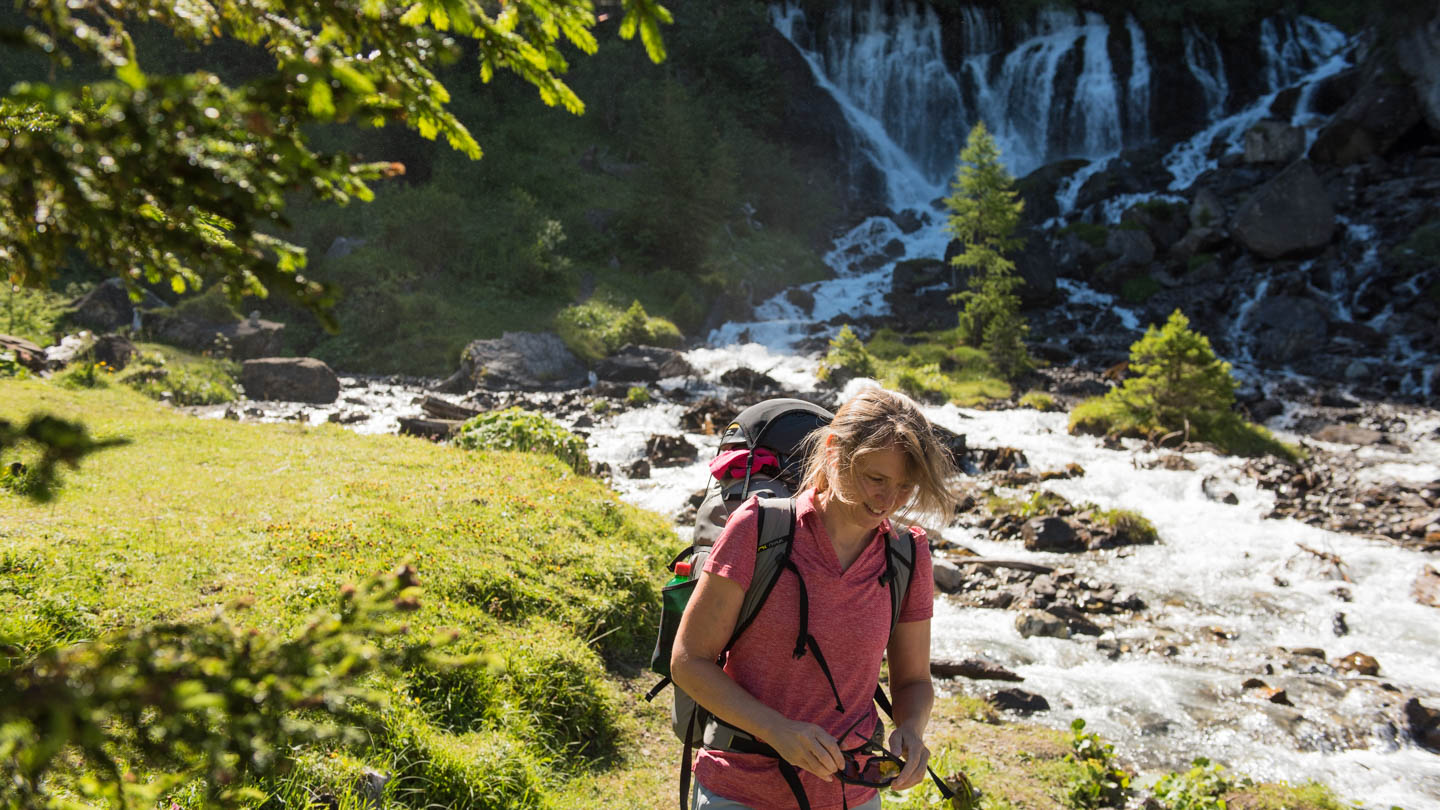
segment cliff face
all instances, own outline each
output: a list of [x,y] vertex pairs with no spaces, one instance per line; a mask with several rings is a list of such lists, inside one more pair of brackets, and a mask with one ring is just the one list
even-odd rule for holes
[[[1144,326],[1180,308],[1234,360],[1262,368],[1287,368],[1376,397],[1433,398],[1440,386],[1440,340],[1433,325],[1440,319],[1440,114],[1440,15],[1375,48],[1373,31],[1352,37],[1311,18],[1273,18],[1213,35],[1189,28],[1153,34],[1125,15],[1051,11],[1018,23],[993,10],[840,4],[810,17],[790,8],[776,25],[815,76],[814,84],[795,82],[803,109],[825,109],[826,115],[807,116],[805,138],[817,144],[852,144],[826,153],[854,177],[852,206],[875,213],[914,211],[939,223],[932,201],[947,188],[963,134],[979,119],[994,132],[1027,200],[1028,247],[1022,262],[1027,277],[1047,281],[1046,290],[1027,296],[1037,337],[1097,366],[1120,358],[1135,334],[1124,328],[1096,333],[1091,318],[1071,312],[1047,283],[1057,275],[1110,294]],[[890,294],[893,306],[921,312],[937,298],[935,284],[914,285],[917,266],[909,264]],[[786,55],[785,73],[797,74],[799,63]]]

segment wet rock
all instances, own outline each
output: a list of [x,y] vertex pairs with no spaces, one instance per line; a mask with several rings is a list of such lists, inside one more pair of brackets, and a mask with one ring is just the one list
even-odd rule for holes
[[1064,621],[1071,636],[1080,635],[1099,636],[1102,632],[1101,627],[1087,617],[1079,610],[1071,606],[1057,603],[1049,606],[1046,612]]
[[1076,552],[1085,550],[1086,545],[1069,522],[1062,518],[1054,517],[1037,517],[1025,522],[1021,530],[1025,548],[1032,551]]
[[8,353],[13,354],[16,362],[35,374],[45,370],[46,364],[45,359],[46,355],[43,349],[27,339],[8,335],[0,335],[0,353]]
[[333,403],[338,398],[340,388],[338,378],[328,365],[315,358],[274,358],[249,359],[243,364],[240,381],[247,397],[254,400],[290,401],[323,404]]
[[1238,496],[1224,485],[1220,479],[1211,475],[1205,477],[1202,482],[1202,491],[1210,500],[1236,506],[1239,502]]
[[1304,130],[1281,121],[1268,120],[1259,122],[1246,131],[1244,138],[1244,158],[1246,163],[1272,163],[1287,164],[1303,155],[1306,147],[1306,138]]
[[706,397],[687,407],[680,417],[680,425],[683,431],[714,435],[724,430],[729,416],[736,412],[733,405],[713,397]]
[[1333,665],[1338,671],[1349,672],[1369,676],[1378,676],[1380,669],[1379,664],[1373,656],[1356,651],[1336,661]]
[[1368,446],[1380,443],[1384,440],[1384,433],[1348,424],[1335,424],[1326,426],[1313,434],[1317,440],[1333,443]]
[[1268,259],[1311,254],[1328,244],[1333,236],[1335,224],[1335,211],[1326,189],[1309,163],[1303,160],[1296,162],[1256,190],[1237,212],[1231,223],[1231,230],[1242,244],[1253,253]]
[[1066,621],[1047,611],[1027,610],[1017,616],[1015,624],[1017,630],[1023,638],[1038,637],[1045,637],[1065,639],[1070,638],[1071,632]]
[[975,657],[960,660],[936,659],[930,662],[931,674],[937,677],[950,678],[962,677],[974,680],[994,680],[1020,682],[1024,680],[1021,676],[987,659]]
[[646,457],[653,467],[665,467],[682,466],[695,461],[698,456],[698,449],[682,436],[663,434],[650,436],[646,442]]
[[725,372],[721,377],[721,382],[725,385],[750,391],[775,390],[781,387],[775,379],[762,372],[743,367],[739,367]]
[[1252,314],[1252,329],[1259,358],[1268,364],[1283,365],[1311,354],[1317,345],[1323,344],[1328,330],[1328,320],[1321,306],[1308,298],[1281,295],[1267,298],[1256,307]]
[[1421,604],[1440,609],[1440,571],[1427,564],[1412,585],[1412,596]]
[[558,336],[552,333],[506,332],[498,339],[472,341],[462,353],[460,376],[466,387],[510,391],[564,390],[582,387],[588,383],[588,371]]
[[1418,746],[1440,754],[1440,709],[1432,708],[1421,703],[1418,698],[1411,697],[1404,705],[1405,720],[1408,733]]
[[1346,166],[1366,161],[1373,157],[1383,156],[1421,120],[1421,110],[1414,88],[1408,84],[1392,82],[1381,70],[1371,72],[1354,96],[1333,116],[1331,122],[1322,129],[1310,150],[1310,157],[1317,162],[1340,166]]
[[633,479],[643,480],[651,478],[651,465],[648,460],[642,458],[634,462],[624,469],[626,476]]
[[1028,466],[1028,461],[1022,451],[1011,447],[998,447],[1000,448],[976,449],[975,466],[982,472],[1006,471]]
[[1397,64],[1414,82],[1413,88],[1420,105],[1423,116],[1433,133],[1440,134],[1440,10],[1437,10],[1426,23],[1416,26],[1395,41],[1394,46]]
[[987,701],[998,708],[1004,710],[1010,710],[1023,714],[1028,714],[1050,710],[1050,705],[1043,696],[1017,688],[1007,688],[997,691],[988,697]]
[[694,372],[681,353],[675,350],[661,347],[626,344],[620,350],[596,363],[594,371],[599,379],[612,382],[629,383],[651,383],[663,378],[691,376]]
[[1143,267],[1155,259],[1155,246],[1149,235],[1142,230],[1127,228],[1112,228],[1107,235],[1105,248],[1107,253],[1113,257],[1113,264],[1124,267]]
[[947,559],[936,557],[932,558],[932,569],[935,586],[943,592],[950,593],[960,590],[964,582],[964,574],[956,564]]
[[1192,229],[1212,229],[1217,227],[1227,219],[1226,206],[1218,193],[1208,186],[1197,191],[1189,210],[1190,222]]
[[1332,618],[1332,632],[1338,637],[1342,637],[1349,634],[1350,632],[1345,612],[1336,612]]

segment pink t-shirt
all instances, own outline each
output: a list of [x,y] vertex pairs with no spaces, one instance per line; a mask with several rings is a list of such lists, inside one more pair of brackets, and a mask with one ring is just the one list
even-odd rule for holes
[[[797,660],[792,655],[799,628],[799,590],[793,573],[783,573],[756,618],[732,649],[724,671],[752,696],[791,719],[814,723],[836,736],[855,724],[855,733],[840,742],[842,749],[859,745],[873,729],[878,718],[873,696],[890,631],[889,589],[879,579],[886,569],[885,535],[889,530],[888,521],[844,573],[815,505],[813,488],[797,497],[796,528],[790,556],[803,576],[809,600],[808,629],[818,642],[846,711],[836,712],[834,697],[812,652]],[[787,810],[796,807],[795,797],[776,766],[776,760],[761,756],[702,750],[696,760],[695,777],[711,792],[760,810]],[[759,507],[753,498],[733,513],[703,570],[749,587],[756,555]],[[917,553],[912,578],[898,622],[929,620],[933,612],[932,564],[924,529],[912,528]],[[802,783],[813,810],[841,809],[841,781],[827,782],[800,770]],[[861,786],[844,785],[851,808],[870,799],[875,790]]]

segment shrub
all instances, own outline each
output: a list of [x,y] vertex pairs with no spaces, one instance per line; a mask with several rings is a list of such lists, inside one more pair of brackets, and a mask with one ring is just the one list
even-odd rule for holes
[[1104,247],[1108,238],[1108,228],[1103,225],[1085,222],[1075,222],[1062,229],[1059,233],[1066,234],[1073,234],[1097,249]]
[[1084,733],[1085,721],[1077,717],[1071,724],[1072,733],[1071,750],[1066,759],[1082,768],[1081,775],[1070,781],[1067,799],[1070,806],[1079,810],[1091,810],[1102,807],[1123,807],[1129,792],[1130,775],[1114,761],[1112,744],[1104,743],[1095,733]]
[[1150,275],[1146,275],[1129,279],[1122,283],[1121,290],[1121,295],[1124,300],[1133,304],[1143,303],[1162,289],[1161,284]]
[[[59,330],[57,325],[63,316],[68,300],[66,296],[46,289],[33,289],[6,284],[7,291],[0,305],[0,333],[27,339],[42,347],[48,345]],[[81,291],[77,284],[68,289],[69,298],[77,298]]]
[[848,324],[843,326],[837,336],[829,341],[830,348],[816,374],[821,380],[839,385],[853,378],[876,376],[877,370],[875,359],[866,348],[864,344]]
[[1124,545],[1151,544],[1158,542],[1159,537],[1158,532],[1152,522],[1136,511],[1124,509],[1096,511],[1096,518],[1108,525],[1115,532],[1117,541]]
[[1019,401],[1019,406],[1046,412],[1059,411],[1060,407],[1053,397],[1047,393],[1039,391],[1029,391]]
[[1201,268],[1215,260],[1215,255],[1211,253],[1196,253],[1189,258],[1187,262],[1186,272],[1193,272]]
[[570,306],[557,313],[554,319],[554,328],[570,350],[587,363],[593,363],[613,353],[628,343],[676,348],[683,344],[684,337],[674,323],[666,319],[650,316],[638,300],[632,302],[628,309],[624,310],[603,301],[593,299],[583,304]]
[[4,378],[25,379],[30,377],[31,373],[28,368],[20,364],[14,352],[0,352],[0,378]]
[[141,344],[142,351],[138,359],[117,376],[116,380],[156,400],[168,400],[176,405],[185,406],[222,404],[236,400],[239,394],[237,383],[240,367],[238,363],[224,359],[197,356],[174,348]]
[[472,418],[461,425],[453,441],[456,446],[468,449],[482,449],[550,453],[581,475],[588,474],[590,468],[584,440],[571,433],[558,423],[541,414],[526,411],[518,407],[512,407],[504,410],[489,412]]
[[1237,777],[1226,774],[1223,766],[1217,763],[1212,764],[1206,757],[1199,757],[1192,761],[1192,768],[1184,773],[1174,772],[1164,775],[1153,788],[1153,796],[1163,810],[1225,810],[1226,804],[1222,797],[1233,789],[1251,784],[1249,779],[1241,775]]
[[643,386],[632,386],[627,390],[626,397],[627,404],[634,406],[642,406],[647,404],[652,400],[648,389]]

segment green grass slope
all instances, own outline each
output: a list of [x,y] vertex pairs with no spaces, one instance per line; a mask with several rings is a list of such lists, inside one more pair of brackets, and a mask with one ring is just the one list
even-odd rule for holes
[[418,669],[388,688],[398,696],[384,720],[386,732],[365,749],[313,755],[313,778],[349,784],[336,767],[375,767],[397,776],[397,800],[410,806],[552,807],[556,791],[582,796],[628,768],[622,749],[638,733],[633,686],[616,672],[633,672],[652,642],[658,603],[657,576],[678,542],[662,519],[620,503],[611,491],[547,456],[466,451],[394,436],[361,436],[330,426],[240,424],[189,419],[126,389],[66,390],[42,381],[2,381],[0,385],[0,418],[18,421],[36,410],[84,422],[97,437],[125,436],[132,444],[98,454],[66,476],[59,498],[42,506],[0,490],[0,635],[19,641],[10,663],[46,648],[157,620],[202,619],[235,600],[254,601],[238,620],[278,634],[292,631],[319,606],[332,604],[339,587],[407,562],[418,568],[424,592],[421,610],[409,618],[417,630],[455,628],[462,636],[451,652],[483,652],[496,666],[446,672]]

